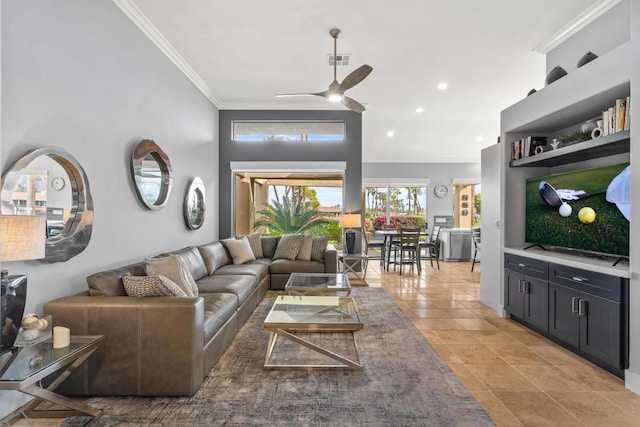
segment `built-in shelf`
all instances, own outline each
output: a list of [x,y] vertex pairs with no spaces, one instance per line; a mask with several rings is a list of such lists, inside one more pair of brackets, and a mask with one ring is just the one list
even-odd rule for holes
[[568,146],[544,152],[540,154],[511,161],[509,166],[516,167],[550,167],[619,154],[630,152],[630,130],[620,132],[591,140],[573,144]]

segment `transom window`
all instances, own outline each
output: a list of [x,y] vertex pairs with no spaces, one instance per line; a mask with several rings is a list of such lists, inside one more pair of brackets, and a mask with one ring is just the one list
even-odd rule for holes
[[233,140],[237,142],[278,141],[297,141],[301,142],[306,141],[336,141],[340,142],[345,140],[345,122],[341,121],[234,121],[232,126]]

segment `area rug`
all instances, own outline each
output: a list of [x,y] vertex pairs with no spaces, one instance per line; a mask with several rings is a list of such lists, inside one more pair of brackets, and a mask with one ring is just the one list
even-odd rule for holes
[[[95,397],[86,402],[92,406],[104,409],[104,415],[93,425],[102,426],[434,426],[493,426],[490,418],[383,288],[357,288],[352,291],[365,323],[365,328],[355,333],[360,361],[364,366],[363,371],[343,370],[264,370],[263,365],[269,334],[263,328],[263,321],[274,300],[271,294],[264,298],[205,381],[196,395],[187,398]],[[62,426],[80,426],[87,418],[68,418]]]

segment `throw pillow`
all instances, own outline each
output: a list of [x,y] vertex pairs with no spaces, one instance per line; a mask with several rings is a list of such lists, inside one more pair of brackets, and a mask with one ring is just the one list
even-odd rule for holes
[[303,234],[286,234],[281,236],[278,242],[275,253],[272,259],[284,259],[295,260],[301,248],[304,236]]
[[304,235],[302,244],[299,252],[296,259],[300,260],[311,261],[312,246],[313,240],[313,235]]
[[313,239],[311,256],[311,260],[315,261],[324,262],[325,260],[325,251],[328,244],[328,238],[320,236],[314,236]]
[[249,241],[246,236],[236,240],[230,240],[226,241],[227,248],[229,251],[233,260],[233,264],[243,264],[249,261],[256,259],[253,252],[251,247]]
[[260,258],[264,257],[262,247],[261,238],[260,234],[255,233],[245,236],[249,242],[252,251],[255,258]]
[[135,297],[174,296],[187,297],[187,294],[175,283],[169,279],[161,275],[157,276],[123,276],[122,281],[126,292],[128,296]]
[[145,267],[148,276],[162,275],[173,281],[175,283],[185,292],[187,296],[198,296],[198,289],[196,284],[188,269],[184,265],[181,258],[176,255],[169,255],[169,256],[158,258],[152,258],[146,261]]

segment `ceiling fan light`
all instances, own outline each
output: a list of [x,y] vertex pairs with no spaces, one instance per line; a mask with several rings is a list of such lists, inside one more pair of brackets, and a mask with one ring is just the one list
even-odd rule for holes
[[342,102],[343,100],[343,95],[338,93],[333,93],[327,96],[328,101],[334,103]]

